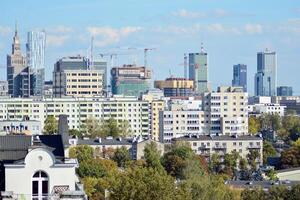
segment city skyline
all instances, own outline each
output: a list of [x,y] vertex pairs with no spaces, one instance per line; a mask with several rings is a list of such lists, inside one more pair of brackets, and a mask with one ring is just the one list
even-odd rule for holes
[[[246,1],[239,3],[232,1],[218,1],[218,6],[215,6],[216,1],[192,1],[188,4],[175,0],[171,5],[167,2],[154,1],[150,3],[143,3],[132,1],[115,5],[106,1],[77,1],[71,2],[43,3],[45,8],[41,10],[36,9],[35,16],[28,11],[40,5],[37,1],[29,1],[25,3],[15,1],[3,2],[4,11],[3,16],[0,20],[0,66],[5,65],[6,54],[9,54],[14,30],[14,22],[18,20],[22,51],[25,55],[26,32],[33,30],[45,29],[47,34],[46,57],[46,79],[52,79],[52,74],[54,63],[63,56],[71,56],[79,54],[86,55],[90,45],[91,35],[95,36],[94,47],[95,54],[111,51],[119,47],[125,48],[132,47],[156,47],[156,51],[151,51],[148,56],[148,63],[153,69],[154,80],[166,79],[170,72],[177,77],[183,77],[183,53],[199,52],[202,41],[209,56],[209,80],[214,90],[221,85],[230,85],[232,77],[232,65],[236,63],[245,63],[248,67],[248,92],[254,95],[254,83],[253,78],[256,71],[256,54],[266,48],[277,52],[278,58],[278,86],[282,85],[293,86],[295,95],[300,94],[297,82],[298,65],[297,58],[300,48],[299,44],[300,26],[300,2],[289,0],[283,4],[271,1],[259,2],[259,8],[257,5],[258,1]],[[133,60],[132,56],[120,56],[117,65],[130,64]],[[143,51],[138,51],[138,64],[143,64]],[[113,15],[108,11],[113,9],[121,14],[122,18]],[[87,10],[79,16],[72,15],[82,9]],[[103,12],[95,12],[96,10],[103,8]],[[144,11],[151,8],[151,14]],[[1,67],[2,73],[5,74],[5,68]],[[280,8],[281,16],[276,14]],[[50,14],[57,10],[56,16]],[[17,2],[23,6],[16,6]],[[39,14],[42,18],[35,18]],[[15,7],[12,11],[9,7]],[[1,79],[5,79],[4,74]]]

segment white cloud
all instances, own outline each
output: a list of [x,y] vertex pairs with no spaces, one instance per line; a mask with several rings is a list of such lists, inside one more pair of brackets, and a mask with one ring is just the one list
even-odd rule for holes
[[281,31],[285,33],[287,33],[300,34],[300,18],[293,18],[295,19],[290,19],[286,22],[282,24],[279,26],[278,27],[279,31]]
[[52,27],[47,29],[47,32],[52,33],[65,33],[63,34],[73,32],[73,28],[68,26],[58,25],[59,26]]
[[130,35],[131,34],[141,31],[142,29],[141,27],[137,27],[127,26],[119,29],[117,29],[110,27],[88,27],[87,30],[91,35],[95,36],[95,43],[94,41],[95,46],[101,47],[119,42],[122,39]]
[[11,33],[11,28],[8,27],[0,26],[0,35],[6,35],[10,33]]
[[246,24],[244,28],[244,31],[249,34],[259,34],[263,32],[263,28],[262,25],[258,24]]
[[61,46],[66,43],[69,38],[70,40],[70,36],[66,35],[47,35],[46,40],[48,46]]
[[192,11],[189,11],[185,9],[181,9],[175,12],[173,12],[173,15],[184,18],[195,18],[204,17],[207,15],[204,13]]
[[224,17],[229,15],[229,12],[223,9],[214,9],[216,10],[212,11],[212,15],[216,17]]

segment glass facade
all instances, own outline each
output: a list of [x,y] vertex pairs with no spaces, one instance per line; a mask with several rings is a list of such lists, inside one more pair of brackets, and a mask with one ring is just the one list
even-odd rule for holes
[[200,52],[202,53],[190,53],[189,56],[189,79],[194,80],[195,92],[201,94],[208,91],[208,54],[204,52]]
[[43,88],[45,76],[45,51],[46,39],[46,35],[45,31],[29,31],[27,35],[27,42],[26,46],[27,54],[27,65],[30,69],[30,76],[31,95],[35,96],[39,96],[43,95]]
[[238,64],[233,66],[233,75],[232,86],[238,86],[243,87],[244,92],[247,92],[247,65],[242,64]]
[[258,96],[276,96],[277,82],[277,59],[276,52],[270,52],[267,50],[264,52],[259,52],[257,55],[257,72],[255,75],[255,95]]

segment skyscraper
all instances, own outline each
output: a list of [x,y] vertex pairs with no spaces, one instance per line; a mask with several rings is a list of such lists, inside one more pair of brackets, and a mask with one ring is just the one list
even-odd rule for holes
[[11,55],[7,55],[7,72],[8,90],[8,94],[14,97],[29,97],[30,93],[29,92],[30,88],[29,81],[29,76],[28,67],[26,67],[26,60],[24,56],[22,54],[20,46],[21,46],[20,41],[18,34],[17,25],[15,29],[15,34],[13,38],[12,51]]
[[194,80],[194,84],[195,90],[196,93],[201,94],[208,91],[208,54],[205,52],[204,51],[203,47],[201,47],[201,52],[199,53],[190,53],[189,56],[189,79]]
[[293,96],[293,91],[292,87],[286,86],[279,86],[281,87],[277,87],[277,96]]
[[27,56],[27,66],[29,67],[30,75],[30,79],[31,95],[35,96],[39,96],[43,95],[43,88],[45,76],[45,53],[46,35],[45,31],[29,31],[27,35],[27,42],[26,46]]
[[247,65],[243,64],[238,64],[233,66],[233,75],[232,86],[239,86],[243,87],[243,91],[246,92],[247,92]]
[[276,52],[270,52],[267,48],[266,51],[257,53],[257,72],[255,75],[255,95],[258,96],[276,96],[277,76],[277,59]]

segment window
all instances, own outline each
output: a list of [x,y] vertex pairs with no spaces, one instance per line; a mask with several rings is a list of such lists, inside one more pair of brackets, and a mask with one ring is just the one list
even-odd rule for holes
[[46,173],[42,171],[38,171],[33,175],[32,182],[32,200],[40,200],[47,199],[48,193],[48,187],[49,189],[48,182],[48,177]]

